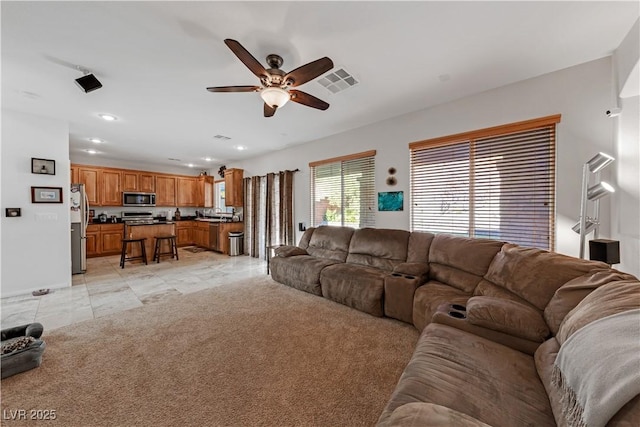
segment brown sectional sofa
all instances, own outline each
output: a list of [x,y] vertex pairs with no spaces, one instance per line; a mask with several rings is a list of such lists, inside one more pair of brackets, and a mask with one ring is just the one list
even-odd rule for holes
[[[487,239],[476,239],[399,230],[369,229],[354,230],[346,227],[321,227],[306,230],[298,247],[280,247],[270,262],[273,280],[325,297],[377,316],[385,316],[411,323],[422,332],[413,355],[379,421],[378,426],[405,426],[468,425],[472,426],[571,425],[561,403],[564,390],[553,381],[552,369],[563,344],[586,325],[597,325],[596,320],[609,321],[612,314],[640,309],[640,282],[633,276],[616,271],[605,264]],[[608,425],[640,425],[640,390],[621,407],[613,407]],[[626,345],[636,345],[637,367],[640,363],[640,320],[636,333]],[[580,336],[582,343],[593,339],[593,348],[598,348],[603,339]]]

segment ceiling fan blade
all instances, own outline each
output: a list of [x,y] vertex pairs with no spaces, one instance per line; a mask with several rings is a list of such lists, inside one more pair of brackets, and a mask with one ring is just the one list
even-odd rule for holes
[[284,77],[283,81],[291,81],[290,87],[294,87],[299,86],[309,81],[314,79],[335,67],[332,60],[327,57],[325,57],[299,67],[290,72]]
[[207,90],[211,92],[254,92],[260,89],[260,86],[223,86],[221,87],[208,87]]
[[268,104],[264,103],[264,117],[272,117],[275,113],[277,108],[269,106]]
[[265,69],[256,58],[252,56],[238,41],[231,39],[225,39],[224,42],[252,73],[261,79],[270,77]]
[[290,90],[289,92],[291,96],[291,101],[305,105],[316,109],[325,110],[329,108],[329,104],[307,93],[297,90]]

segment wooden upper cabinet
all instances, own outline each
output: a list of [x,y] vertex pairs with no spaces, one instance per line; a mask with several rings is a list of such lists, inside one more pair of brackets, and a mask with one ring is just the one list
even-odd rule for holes
[[122,191],[138,191],[138,180],[139,174],[136,172],[122,171]]
[[79,183],[79,177],[78,168],[74,166],[71,166],[70,171],[70,182],[73,183]]
[[243,198],[243,169],[233,169],[225,169],[225,205],[236,207],[243,206],[244,201]]
[[102,189],[101,200],[101,206],[122,206],[122,193],[121,186],[122,174],[120,170],[101,170],[101,180],[97,181],[101,184]]
[[149,193],[153,193],[156,191],[155,178],[156,178],[154,174],[142,172],[138,174],[138,191],[143,192]]
[[99,168],[78,167],[78,182],[84,184],[88,202],[92,206],[100,206],[99,195]]
[[214,207],[214,199],[213,195],[214,179],[212,176],[201,176],[198,180],[198,195],[197,204],[199,207],[210,208]]
[[177,177],[177,207],[198,207],[198,178],[194,177]]
[[167,206],[169,207],[176,206],[176,176],[166,176],[158,175],[155,180],[156,198],[156,206]]

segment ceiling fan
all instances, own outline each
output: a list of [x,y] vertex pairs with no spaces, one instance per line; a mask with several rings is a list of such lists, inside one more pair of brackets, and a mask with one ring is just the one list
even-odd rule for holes
[[264,102],[264,117],[270,117],[289,100],[303,105],[322,110],[327,110],[329,104],[307,93],[291,88],[299,86],[318,77],[333,68],[333,62],[327,56],[299,67],[287,73],[279,68],[283,65],[283,60],[279,55],[271,54],[265,58],[269,68],[265,69],[238,41],[231,39],[224,39],[225,43],[248,69],[260,79],[262,86],[232,86],[208,87],[207,90],[211,92],[259,92]]

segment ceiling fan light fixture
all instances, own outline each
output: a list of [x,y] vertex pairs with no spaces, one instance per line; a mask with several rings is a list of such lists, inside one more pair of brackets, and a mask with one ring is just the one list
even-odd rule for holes
[[276,87],[269,87],[264,89],[259,93],[266,104],[274,108],[280,108],[285,105],[290,98],[289,92],[283,89]]

